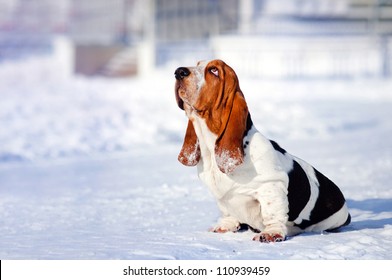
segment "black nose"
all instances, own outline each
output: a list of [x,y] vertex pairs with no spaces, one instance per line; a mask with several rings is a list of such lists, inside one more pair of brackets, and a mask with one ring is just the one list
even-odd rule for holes
[[186,68],[184,67],[180,67],[178,68],[177,68],[174,74],[175,74],[175,78],[178,80],[180,80],[190,75],[190,71]]

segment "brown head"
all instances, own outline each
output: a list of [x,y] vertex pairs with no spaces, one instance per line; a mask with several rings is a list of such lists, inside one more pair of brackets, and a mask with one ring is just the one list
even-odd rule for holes
[[225,173],[230,173],[244,161],[243,138],[247,130],[248,110],[244,97],[240,89],[237,76],[233,69],[221,60],[213,60],[208,62],[200,62],[194,67],[180,67],[175,72],[176,81],[175,92],[177,103],[180,108],[186,111],[189,120],[183,146],[178,158],[181,163],[190,166],[196,165],[201,157],[199,141],[193,127],[192,120],[193,113],[204,119],[209,130],[217,136],[215,144],[215,156],[217,164],[220,170]]

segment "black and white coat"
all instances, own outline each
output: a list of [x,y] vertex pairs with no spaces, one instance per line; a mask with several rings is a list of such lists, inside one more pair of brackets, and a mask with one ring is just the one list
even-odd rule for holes
[[[319,232],[336,229],[350,222],[350,215],[343,195],[337,186],[325,176],[306,162],[288,153],[275,142],[267,139],[252,124],[244,139],[245,162],[241,165],[231,174],[227,174],[220,172],[209,147],[213,146],[214,140],[213,135],[206,136],[200,144],[202,159],[197,165],[199,177],[209,188],[216,199],[223,216],[218,223],[212,230],[216,232],[235,231],[240,229],[241,224],[246,224],[255,230],[269,235],[257,235],[254,240],[269,241],[269,237],[281,235],[281,239],[304,232]],[[201,136],[209,133],[200,119],[200,125],[195,127],[196,133]]]
[[[198,174],[201,180],[206,184],[216,200],[222,216],[217,225],[212,228],[213,232],[236,232],[245,224],[258,233],[253,239],[262,242],[284,241],[288,236],[310,231],[319,232],[336,229],[349,223],[350,217],[343,194],[334,183],[306,162],[290,154],[280,147],[277,143],[265,138],[255,127],[248,112],[246,118],[246,127],[242,137],[243,158],[241,163],[237,164],[228,151],[217,155],[216,144],[219,136],[212,131],[207,118],[195,107],[200,105],[196,101],[201,98],[202,87],[208,87],[208,81],[204,76],[209,74],[220,75],[219,71],[228,73],[232,68],[224,69],[228,66],[220,61],[199,63],[197,67],[177,69],[176,74],[177,83],[176,88],[176,97],[185,103],[179,103],[186,113],[198,139],[187,153],[182,152],[180,161],[188,165],[197,165]],[[188,128],[187,135],[194,131]],[[224,171],[227,164],[229,172]],[[188,91],[193,85],[198,85]],[[235,165],[235,169],[230,167]]]

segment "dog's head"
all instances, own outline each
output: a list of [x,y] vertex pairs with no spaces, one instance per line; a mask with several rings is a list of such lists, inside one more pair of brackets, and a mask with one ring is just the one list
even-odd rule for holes
[[192,166],[197,164],[201,156],[198,139],[193,127],[192,120],[193,114],[204,119],[209,130],[217,137],[215,145],[215,156],[217,164],[220,170],[225,173],[230,173],[244,161],[243,138],[247,128],[248,110],[246,102],[239,86],[239,82],[236,74],[233,69],[221,60],[214,60],[207,62],[200,62],[194,67],[179,67],[175,72],[176,83],[175,88],[175,93],[178,106],[186,112],[189,119],[188,125],[182,149],[179,155],[179,161],[188,166]]

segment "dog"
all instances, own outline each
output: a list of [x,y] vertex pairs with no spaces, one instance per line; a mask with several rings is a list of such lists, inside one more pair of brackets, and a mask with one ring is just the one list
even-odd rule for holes
[[254,126],[236,74],[233,69],[221,60],[199,61],[195,67],[180,67],[175,70],[175,97],[179,108],[185,111],[188,121],[183,145],[178,157],[179,162],[187,166],[197,166],[199,178],[205,183],[215,198],[222,215],[217,225],[212,228],[212,232],[221,233],[238,231],[246,225],[258,234],[252,240],[263,242],[280,242],[291,236],[304,232],[312,232],[333,231],[349,224],[351,219],[345,199],[339,188],[329,179],[305,161],[288,153],[275,142],[264,137]]

